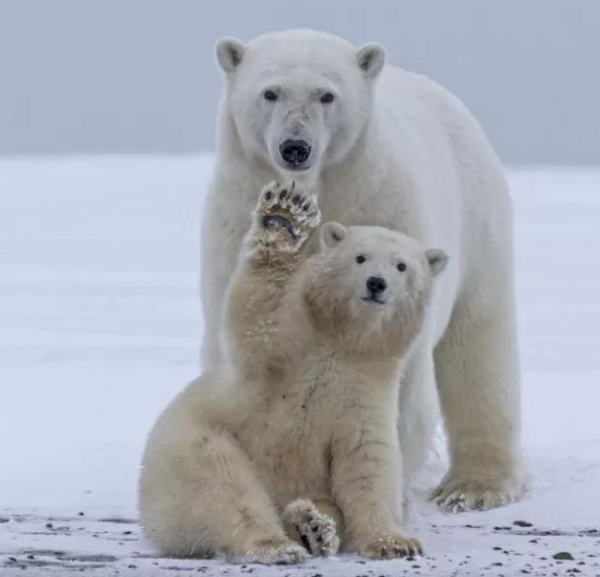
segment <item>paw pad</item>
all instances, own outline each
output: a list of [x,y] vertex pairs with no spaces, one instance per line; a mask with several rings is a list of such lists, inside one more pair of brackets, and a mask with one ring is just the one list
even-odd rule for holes
[[297,500],[287,506],[283,516],[284,524],[288,532],[300,542],[309,553],[316,556],[328,556],[336,554],[339,549],[340,541],[337,534],[335,521],[330,517],[319,512],[315,505],[309,500]]
[[318,226],[320,219],[320,213],[315,199],[310,195],[297,190],[294,183],[284,185],[274,182],[264,188],[255,212],[264,230],[269,231],[271,235],[279,235],[282,241],[286,239],[294,244],[302,244],[306,239],[310,231]]

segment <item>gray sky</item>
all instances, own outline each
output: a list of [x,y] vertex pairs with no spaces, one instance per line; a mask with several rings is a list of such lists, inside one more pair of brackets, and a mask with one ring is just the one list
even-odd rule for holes
[[222,82],[214,61],[213,44],[222,35],[234,35],[246,40],[266,31],[307,26],[339,34],[356,43],[375,40],[386,45],[391,63],[429,75],[459,95],[479,118],[504,161],[515,164],[600,164],[600,1],[562,0],[292,0],[0,0],[0,153],[179,153],[213,149],[217,100]]

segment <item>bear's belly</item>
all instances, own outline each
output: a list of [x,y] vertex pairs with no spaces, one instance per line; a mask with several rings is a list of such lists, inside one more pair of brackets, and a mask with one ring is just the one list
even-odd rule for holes
[[273,394],[266,405],[254,411],[237,435],[243,447],[256,467],[260,477],[278,507],[282,508],[296,498],[322,499],[330,496],[330,449],[336,402],[333,387],[322,376],[310,376],[306,385],[288,387]]

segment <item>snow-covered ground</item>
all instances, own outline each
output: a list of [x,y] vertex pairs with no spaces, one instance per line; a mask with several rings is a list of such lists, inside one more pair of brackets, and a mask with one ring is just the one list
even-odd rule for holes
[[[199,225],[202,197],[213,165],[210,157],[156,158],[84,158],[0,159],[0,575],[64,575],[79,569],[92,576],[135,575],[238,575],[249,573],[283,576],[421,575],[426,576],[600,575],[600,170],[536,169],[509,171],[516,206],[521,347],[523,359],[524,446],[532,478],[530,492],[521,503],[491,512],[449,515],[424,502],[424,496],[444,470],[444,456],[434,461],[422,479],[413,523],[427,550],[426,558],[370,563],[353,556],[308,562],[299,567],[225,566],[214,561],[181,561],[153,557],[136,524],[135,491],[139,460],[145,435],[159,411],[183,385],[197,374],[201,323],[198,293]],[[575,560],[555,560],[553,555],[567,551]]]

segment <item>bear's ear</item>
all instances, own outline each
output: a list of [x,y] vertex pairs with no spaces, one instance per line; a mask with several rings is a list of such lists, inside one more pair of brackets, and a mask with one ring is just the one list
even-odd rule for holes
[[238,68],[242,61],[245,53],[246,47],[242,42],[235,38],[230,37],[226,37],[219,40],[216,45],[216,54],[217,60],[221,68],[227,73],[232,73]]
[[438,274],[446,267],[448,260],[448,256],[443,250],[439,249],[431,249],[426,251],[426,255],[430,268],[432,275],[434,276]]
[[344,239],[347,233],[347,229],[342,225],[336,222],[326,222],[321,228],[321,245],[322,249],[330,248],[336,245]]
[[357,59],[358,65],[362,72],[365,78],[374,78],[380,73],[385,63],[385,49],[380,44],[374,43],[368,43],[359,48],[357,52]]

